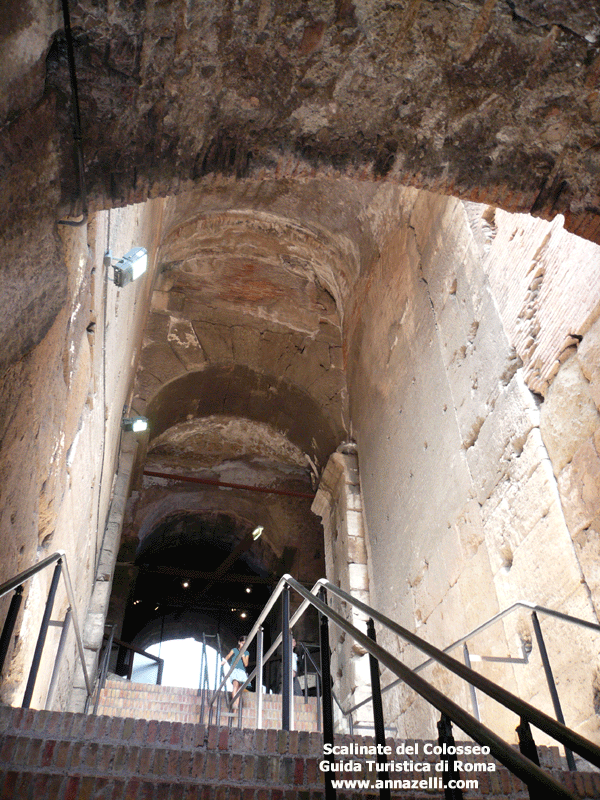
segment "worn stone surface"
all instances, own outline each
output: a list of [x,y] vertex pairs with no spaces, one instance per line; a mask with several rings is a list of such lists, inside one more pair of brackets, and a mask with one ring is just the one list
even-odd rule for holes
[[[100,214],[91,226],[62,231],[61,262],[69,298],[39,345],[4,374],[1,387],[3,412],[0,439],[0,473],[2,477],[0,535],[4,580],[59,549],[65,549],[77,599],[80,622],[82,626],[93,586],[112,486],[112,472],[108,471],[116,456],[121,418],[132,378],[132,361],[141,337],[142,319],[132,320],[134,309],[148,307],[151,282],[144,280],[123,296],[106,278],[101,261],[107,239],[107,214]],[[51,572],[47,570],[30,587],[23,614],[24,629],[10,653],[10,667],[2,683],[2,698],[7,702],[20,702],[40,619]],[[152,241],[160,203],[112,213],[111,245],[128,249],[136,233]],[[34,704],[43,702],[60,630],[53,629],[43,658],[41,678],[36,688]],[[71,635],[56,703],[66,703],[75,663],[74,641]],[[56,619],[64,617],[67,601],[62,585],[55,606]]]
[[[558,218],[551,224],[525,216],[518,216],[512,224],[501,224],[507,220],[503,211],[489,209],[487,213],[473,221],[475,227],[486,226],[488,238],[483,265],[493,291],[508,339],[523,363],[525,381],[533,391],[544,396],[560,365],[572,355],[583,335],[598,316],[597,299],[600,278],[597,249],[590,243],[569,237]],[[508,275],[506,268],[507,258],[513,264]]]
[[[393,617],[442,647],[517,600],[528,599],[593,620],[595,609],[589,594],[596,579],[586,582],[583,565],[592,570],[590,540],[576,548],[571,535],[584,526],[570,527],[565,492],[559,492],[554,466],[540,430],[539,399],[528,389],[527,364],[521,365],[515,334],[503,313],[504,293],[529,265],[513,269],[508,278],[489,277],[495,242],[520,235],[522,221],[502,219],[509,227],[488,238],[472,221],[485,219],[484,211],[405,193],[399,206],[399,218],[410,220],[410,230],[403,235],[391,232],[378,261],[357,285],[356,299],[348,316],[349,390],[353,431],[358,441],[373,602]],[[570,657],[586,662],[584,637],[548,626],[545,633],[571,705],[572,723],[589,731],[593,689],[590,671],[580,670],[576,681],[568,681]],[[518,625],[510,618],[472,645],[482,655],[518,657]],[[430,713],[408,692],[386,700],[388,712],[407,736],[430,720]],[[484,673],[526,696],[542,697],[536,683],[536,668],[483,664]],[[594,428],[595,410],[588,405],[592,421],[578,414],[577,397],[569,397],[571,420],[549,401],[546,418],[573,431],[564,446],[577,453],[577,436]],[[586,479],[573,478],[573,490],[588,486],[586,525],[597,515],[591,465],[586,464]],[[549,305],[540,305],[541,338],[551,342],[563,318],[554,321]],[[469,700],[447,675],[433,668],[432,679],[448,694]],[[493,714],[495,726],[510,736],[511,721],[483,702],[483,714]],[[390,646],[414,665],[419,658],[388,636]],[[540,239],[528,242],[529,249],[539,250],[550,229],[542,228]],[[589,315],[595,314],[592,297],[585,296]],[[565,275],[574,268],[562,265]]]
[[[243,2],[234,10],[209,3],[111,7],[109,14],[84,1],[72,9],[82,112],[86,125],[90,188],[95,196],[127,201],[132,190],[159,191],[207,174],[222,173],[238,176],[274,169],[307,173],[317,170],[386,177],[505,205],[512,210],[567,211],[574,225],[591,216],[590,233],[597,233],[596,157],[592,147],[598,114],[598,9],[585,3],[539,4],[514,11],[502,4],[466,5],[458,15],[448,4],[414,3],[391,7],[379,0],[338,4],[326,0],[306,6],[295,1],[283,7]],[[13,51],[23,48],[27,52],[8,68],[13,82],[26,75],[30,87],[24,98],[17,93],[7,110],[15,113],[44,89],[62,99],[69,85],[61,21],[47,9],[40,17],[32,3],[15,28],[5,24],[7,66]],[[66,135],[62,147],[66,196],[73,185],[66,156],[68,123],[63,107],[57,116]]]
[[[311,509],[322,518],[324,532],[326,576],[328,580],[364,603],[370,604],[370,593],[365,536],[364,532],[358,461],[353,443],[340,446],[330,458],[324,471]],[[368,657],[362,648],[343,632],[334,629],[330,638],[332,651],[331,673],[338,675],[338,696],[343,708],[348,709],[371,695]],[[364,633],[367,619],[363,613],[332,595],[330,600],[335,610]],[[371,724],[372,715],[369,706],[364,706],[352,716],[355,724]],[[336,710],[336,729],[341,732],[348,732],[348,721]]]
[[600,321],[597,320],[585,334],[580,345],[577,350],[577,359],[581,369],[585,377],[589,383],[589,391],[594,401],[596,408],[600,408]]
[[[220,208],[209,209],[214,221],[231,213],[226,194],[235,181],[280,179],[297,186],[317,174],[335,195],[335,177],[413,186],[548,218],[563,214],[566,228],[596,242],[600,237],[597,130],[600,118],[598,8],[586,2],[524,4],[524,9],[493,2],[464,4],[459,15],[450,3],[408,2],[390,5],[382,0],[272,4],[246,2],[220,7],[210,2],[103,6],[84,0],[71,8],[88,205],[95,210],[181,192],[196,185],[221,193]],[[10,364],[42,340],[65,299],[64,277],[56,247],[54,225],[58,214],[81,213],[83,204],[73,145],[73,114],[64,25],[59,9],[35,0],[9,5],[1,26],[0,156],[2,198],[0,260],[11,284],[10,299],[2,306],[4,360]],[[536,275],[522,288],[521,347],[528,352],[537,317],[534,308],[540,275]],[[540,343],[543,387],[547,357],[568,345],[568,335],[581,331],[557,325],[550,355]],[[331,281],[343,284],[355,265],[345,258]],[[266,213],[276,213],[270,188],[262,194]],[[230,264],[234,283],[242,264]],[[259,270],[253,287],[264,289]],[[321,218],[331,224],[335,211]]]
[[[222,611],[242,606],[213,595],[212,617],[183,605],[181,583],[149,572],[157,555],[214,572],[258,524],[265,534],[236,564],[259,580],[271,581],[287,570],[308,583],[327,569],[409,627],[442,646],[522,596],[592,619],[597,607],[598,432],[598,219],[598,13],[589,3],[498,4],[390,3],[367,0],[360,3],[269,4],[149,3],[139,6],[72,4],[90,208],[107,208],[168,194],[148,212],[128,210],[64,234],[70,255],[63,259],[55,216],[82,210],[73,163],[65,43],[55,11],[26,3],[17,21],[5,19],[1,61],[6,79],[0,142],[2,303],[2,506],[2,564],[12,572],[63,541],[78,557],[79,602],[90,611],[88,659],[93,663],[115,557],[118,561],[109,615],[131,638],[219,625]],[[594,733],[594,648],[553,629],[548,635],[575,724]],[[142,287],[117,292],[99,264],[106,245],[120,251],[141,237],[157,267]],[[125,488],[116,477],[120,415],[128,407],[150,417],[151,431],[140,443],[118,556]],[[390,718],[408,734],[433,732],[434,715],[406,692],[389,697]],[[350,435],[358,442],[361,475],[331,487],[322,472],[339,443]],[[532,633],[520,618],[478,641],[481,652],[504,655]],[[505,679],[528,697],[541,698],[539,675],[485,663],[486,674]],[[324,513],[326,541],[309,498],[320,479],[323,491],[346,497]],[[360,653],[336,663],[353,698]],[[15,698],[26,647],[21,643],[3,692]],[[22,629],[29,636],[45,587],[34,585]],[[164,594],[145,616],[129,614],[136,600],[152,600],[159,590]],[[449,694],[466,694],[436,668],[432,678]],[[387,636],[383,640],[414,665],[420,657]],[[228,637],[247,625],[240,616],[227,621]],[[553,219],[514,218],[494,206]],[[144,468],[172,474],[172,479],[143,476]],[[499,715],[498,727],[512,735],[512,722]],[[202,603],[206,577],[192,595]]]
[[560,369],[546,397],[541,409],[540,424],[543,437],[557,476],[572,459],[579,448],[600,426],[600,414],[591,396],[589,382],[585,377],[581,369],[578,357],[572,357]]

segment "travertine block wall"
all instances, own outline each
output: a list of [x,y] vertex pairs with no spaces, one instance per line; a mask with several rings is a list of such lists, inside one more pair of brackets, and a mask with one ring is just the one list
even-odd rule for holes
[[[528,600],[594,621],[596,612],[591,598],[593,578],[586,578],[584,562],[593,574],[597,493],[594,481],[596,413],[587,381],[578,379],[579,393],[561,392],[570,400],[569,414],[559,412],[559,386],[573,376],[546,365],[542,357],[558,359],[565,345],[557,329],[570,331],[569,348],[583,336],[581,351],[592,352],[592,339],[583,328],[599,310],[600,291],[592,281],[591,291],[581,293],[580,329],[565,321],[565,311],[573,305],[573,273],[581,268],[581,252],[573,262],[569,253],[580,244],[554,224],[495,216],[483,207],[467,207],[457,201],[407,191],[397,196],[398,222],[380,226],[381,255],[359,281],[347,328],[349,387],[353,432],[358,442],[373,605],[442,647],[518,600]],[[594,686],[597,646],[577,630],[542,622],[568,723],[597,738]],[[535,647],[528,666],[481,665],[486,674],[552,713]],[[517,614],[472,642],[471,651],[481,655],[519,656],[518,644],[531,642],[531,621]],[[405,735],[433,734],[434,714],[411,696],[400,691],[386,701],[388,718]],[[570,447],[567,463],[557,472],[546,432],[560,415],[570,421],[578,447]],[[516,724],[480,698],[483,720],[510,737]],[[427,672],[448,694],[469,705],[468,692],[435,667]],[[539,310],[531,276],[553,272],[564,292],[547,287]],[[424,659],[391,638],[382,639],[413,666]],[[523,319],[531,320],[532,302],[539,345],[523,338]],[[539,375],[555,380],[557,398],[553,405],[551,384],[544,404]],[[521,314],[506,302],[517,286],[523,287]],[[585,478],[568,490],[569,476],[584,462]],[[578,494],[577,511],[569,509],[568,494]],[[519,336],[503,309],[510,307]],[[515,250],[526,240],[527,253]],[[528,283],[520,271],[531,273]]]
[[[152,255],[163,201],[111,212],[97,215],[80,228],[60,228],[62,247],[58,268],[67,274],[68,292],[64,306],[40,343],[1,376],[0,401],[3,411],[0,432],[0,544],[1,582],[61,548],[66,551],[77,603],[77,611],[93,661],[102,632],[112,566],[106,562],[119,523],[109,515],[113,500],[122,497],[114,478],[118,468],[121,416],[128,401],[134,365],[152,285]],[[3,702],[21,703],[52,572],[50,568],[30,582],[22,610],[23,625],[10,650],[1,692]],[[103,268],[103,255],[108,245],[118,258],[135,244],[146,246],[151,254],[149,275],[119,291],[112,282],[112,269]],[[51,626],[33,700],[36,708],[44,705],[60,630]],[[67,708],[77,660],[74,637],[71,630],[54,707]],[[68,602],[61,583],[52,618],[62,621]],[[95,598],[90,619],[85,620],[93,593]],[[4,598],[1,612],[5,611],[10,598]]]

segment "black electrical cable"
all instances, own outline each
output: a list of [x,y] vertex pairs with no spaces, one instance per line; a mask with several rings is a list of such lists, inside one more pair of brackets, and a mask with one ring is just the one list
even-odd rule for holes
[[87,199],[85,180],[83,151],[82,143],[80,113],[72,32],[71,27],[68,0],[62,0],[62,6],[71,86],[73,118],[73,134],[78,172],[80,197],[82,205],[82,219],[78,221],[64,220],[59,220],[58,224],[73,226],[79,226],[85,224],[88,218]]

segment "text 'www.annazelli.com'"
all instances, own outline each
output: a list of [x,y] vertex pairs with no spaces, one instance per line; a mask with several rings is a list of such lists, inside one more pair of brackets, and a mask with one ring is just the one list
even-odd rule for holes
[[336,780],[331,781],[332,787],[336,789],[380,789],[384,788],[393,789],[436,789],[440,790],[451,789],[478,789],[478,780],[474,779],[468,780],[449,780],[445,783],[441,776],[430,776],[426,779],[378,779],[374,781],[354,779]]

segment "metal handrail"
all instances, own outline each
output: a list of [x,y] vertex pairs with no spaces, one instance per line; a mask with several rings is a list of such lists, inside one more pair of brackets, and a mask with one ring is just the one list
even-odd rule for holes
[[[578,626],[588,628],[600,633],[600,624],[594,623],[526,601],[518,601],[502,611],[497,613],[484,622],[443,649],[443,653],[448,653],[490,627],[519,608],[525,608],[533,612],[541,613]],[[350,715],[363,706],[371,701],[371,697],[368,697],[346,711],[341,712],[346,716]],[[435,658],[429,658],[413,668],[416,673],[423,670],[434,662]],[[385,693],[401,683],[400,678],[386,685],[381,691]]]
[[432,660],[440,663],[451,671],[517,714],[526,718],[541,730],[577,752],[596,766],[600,767],[600,748],[552,718],[468,667],[401,626],[328,581],[323,580],[322,585],[330,592],[337,595],[382,624],[389,629],[430,656]]
[[[578,734],[440,650],[325,579],[319,580],[309,591],[287,573],[282,577],[247,638],[247,647],[251,642],[286,585],[292,588],[303,597],[303,601],[289,622],[290,630],[310,604],[349,635],[370,654],[456,724],[468,735],[480,744],[489,747],[493,756],[527,784],[534,782],[548,790],[553,797],[573,798],[572,794],[550,776],[488,728],[405,665],[317,597],[317,593],[323,588],[366,614],[427,654],[433,659],[520,716],[571,749],[596,766],[600,767],[600,748]],[[266,657],[265,662],[283,639],[280,632]],[[568,616],[553,611],[554,615],[564,619]],[[239,658],[231,664],[231,673]],[[593,623],[586,623],[585,627],[595,627]]]
[[37,563],[8,581],[0,585],[0,598],[22,585],[36,574],[55,562],[62,561],[64,568],[62,572],[68,599],[72,612],[72,619],[77,645],[78,652],[81,664],[88,698],[92,697],[93,691],[85,662],[85,653],[78,619],[74,594],[69,571],[67,555],[64,550],[59,550]]
[[[265,620],[283,591],[290,575],[284,575],[280,579],[266,604],[246,639],[246,646],[250,645]],[[309,606],[310,601],[304,599],[289,621],[290,629],[295,625]],[[266,664],[282,642],[282,634],[279,633],[267,653],[263,656],[262,665]],[[258,664],[240,687],[236,695],[232,697],[232,701],[238,696],[255,677],[259,668]],[[241,657],[241,651],[231,664],[230,669],[223,678],[216,691],[220,691],[237,664]],[[322,583],[325,579],[320,579],[310,590],[311,594],[315,594],[321,589]],[[343,712],[343,710],[336,697],[333,698]]]
[[[159,685],[162,683],[162,676],[164,668],[164,659],[135,646],[115,637],[114,636],[113,641],[116,646],[124,648],[156,662],[157,668],[157,679],[156,684]],[[128,666],[128,679],[131,680],[133,665],[133,657]]]

